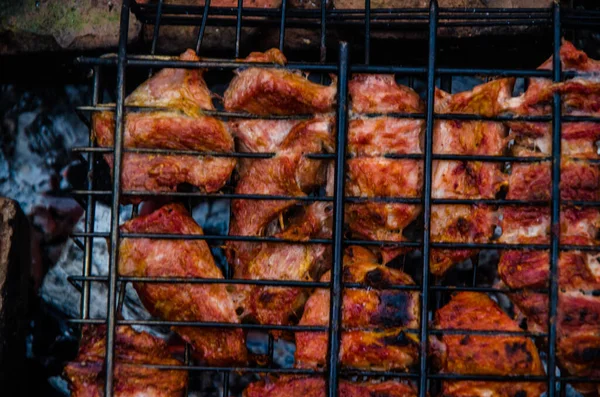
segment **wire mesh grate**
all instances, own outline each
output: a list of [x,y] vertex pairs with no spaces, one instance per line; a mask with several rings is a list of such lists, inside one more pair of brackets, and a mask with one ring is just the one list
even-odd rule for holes
[[[90,134],[90,146],[73,149],[89,156],[89,176],[87,189],[72,192],[86,199],[85,232],[74,233],[73,237],[83,239],[84,259],[81,276],[71,276],[70,281],[82,284],[81,317],[72,321],[76,324],[107,324],[106,375],[106,396],[113,395],[115,359],[115,330],[117,325],[184,325],[217,329],[274,330],[294,332],[329,332],[327,367],[323,370],[276,368],[272,365],[274,345],[271,335],[268,341],[269,365],[258,367],[217,367],[193,365],[187,344],[184,364],[175,367],[155,365],[151,367],[223,373],[223,396],[229,396],[231,373],[286,374],[322,374],[328,380],[328,396],[337,396],[340,377],[357,376],[393,378],[412,380],[418,384],[420,397],[424,397],[433,389],[431,383],[443,380],[533,381],[547,383],[549,397],[565,393],[565,384],[582,381],[596,383],[600,380],[556,375],[556,317],[558,296],[557,266],[559,253],[566,250],[597,251],[598,246],[560,245],[558,233],[552,233],[549,244],[473,243],[444,243],[431,241],[430,227],[433,204],[550,205],[552,230],[559,230],[561,204],[600,207],[600,202],[560,200],[561,128],[563,121],[600,122],[596,116],[562,116],[560,94],[554,94],[551,116],[488,117],[462,114],[436,114],[434,110],[436,79],[441,78],[440,85],[450,91],[453,76],[487,76],[543,77],[559,82],[577,73],[561,71],[559,51],[564,27],[597,27],[600,14],[561,8],[557,2],[551,9],[476,9],[472,10],[439,8],[434,0],[428,9],[372,9],[370,0],[365,0],[364,10],[329,10],[324,0],[316,10],[290,9],[286,0],[278,10],[244,8],[241,0],[235,8],[212,7],[209,0],[202,6],[182,6],[167,4],[162,0],[144,5],[124,0],[121,7],[121,27],[118,53],[97,58],[81,57],[78,62],[94,67],[92,105],[80,108],[83,112],[110,110],[115,112],[115,148],[96,147]],[[123,153],[185,154],[246,158],[271,158],[275,153],[220,153],[155,149],[131,149],[123,147],[124,117],[129,108],[125,103],[127,68],[179,68],[218,70],[233,70],[251,65],[245,62],[217,59],[186,62],[156,55],[161,26],[165,24],[199,26],[195,45],[196,53],[201,53],[207,26],[235,26],[234,57],[239,59],[244,26],[279,26],[278,48],[285,50],[287,28],[291,27],[320,28],[319,62],[290,62],[285,68],[337,75],[336,134],[336,151],[332,154],[313,153],[306,157],[334,161],[336,170],[333,196],[242,195],[227,192],[216,195],[193,192],[155,193],[122,190],[120,178],[113,178],[111,190],[100,190],[94,185],[95,155],[114,153],[114,175],[121,175]],[[550,288],[539,290],[549,294],[548,332],[516,332],[516,334],[547,341],[547,376],[522,375],[518,376],[466,375],[433,373],[427,361],[429,336],[451,333],[461,334],[506,335],[507,331],[440,330],[431,328],[428,319],[440,302],[436,294],[457,291],[475,291],[489,293],[505,293],[519,289],[477,286],[479,263],[475,260],[469,286],[446,286],[433,283],[429,268],[431,248],[480,249],[550,250]],[[383,245],[420,249],[422,265],[421,284],[414,286],[390,285],[389,289],[418,291],[421,299],[420,327],[406,331],[420,336],[419,367],[413,372],[349,370],[341,367],[338,359],[341,339],[341,299],[344,288],[369,288],[364,285],[342,281],[342,259],[344,247],[348,245],[382,246]],[[423,192],[421,198],[349,197],[344,193],[348,120],[348,82],[352,73],[392,73],[409,77],[410,86],[417,77],[426,83],[426,110],[422,113],[385,113],[387,117],[421,119],[425,121],[424,154],[412,155],[386,154],[386,158],[422,160],[424,165]],[[211,242],[236,241],[306,244],[329,244],[334,248],[331,282],[232,279],[186,278],[128,277],[118,275],[118,245],[122,238],[179,239],[195,239]],[[119,291],[125,291],[125,284],[134,282],[247,285],[314,288],[329,288],[331,295],[329,326],[238,324],[193,321],[123,320],[119,318]],[[331,238],[300,241],[270,237],[207,235],[138,234],[121,232],[118,227],[122,196],[164,196],[192,199],[294,200],[304,202],[326,201],[334,204],[333,231]],[[438,67],[438,30],[443,27],[469,27],[482,28],[492,26],[542,26],[552,30],[554,63],[551,70],[456,68]],[[432,165],[434,160],[463,160],[524,163],[552,161],[551,200],[533,201],[498,199],[442,199],[432,197]],[[528,157],[434,154],[432,148],[434,120],[540,121],[552,123],[552,156]],[[350,239],[344,235],[344,204],[366,201],[422,204],[423,234],[415,241],[381,241]],[[428,63],[422,67],[371,64],[371,35],[375,29],[422,29],[427,32]],[[340,42],[336,63],[328,63],[328,33],[341,26],[361,26],[364,30],[364,56],[361,63],[351,61],[349,44]],[[128,54],[127,41],[130,10],[143,22],[153,25],[152,42],[148,55]],[[108,277],[90,275],[93,238],[108,238],[110,258]],[[108,313],[106,319],[91,319],[89,314],[90,290],[93,282],[108,284]],[[95,204],[99,197],[110,197],[112,212],[110,232],[95,232]],[[116,68],[116,105],[103,105],[102,79],[105,68]],[[221,118],[260,118],[248,114],[209,110],[208,115]],[[251,63],[252,67],[281,67],[268,64]],[[311,115],[292,116],[300,120]],[[271,119],[292,118],[288,116],[276,116]]]

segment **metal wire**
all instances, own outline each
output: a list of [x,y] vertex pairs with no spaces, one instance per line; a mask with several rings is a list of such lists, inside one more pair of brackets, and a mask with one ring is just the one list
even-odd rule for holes
[[[105,396],[111,396],[114,383],[114,341],[116,325],[186,325],[210,328],[236,328],[262,330],[329,332],[328,363],[326,370],[273,368],[273,339],[269,337],[269,359],[267,367],[212,367],[192,365],[187,344],[185,365],[145,367],[223,373],[223,396],[230,394],[230,372],[319,375],[328,377],[328,396],[337,396],[339,377],[364,376],[401,378],[418,382],[420,397],[432,390],[429,381],[454,380],[524,381],[547,382],[549,397],[557,395],[557,383],[562,395],[568,382],[599,383],[600,379],[556,375],[556,309],[558,297],[557,266],[559,253],[566,250],[599,251],[599,246],[560,245],[558,233],[552,233],[548,244],[454,243],[432,242],[429,229],[432,204],[542,205],[551,207],[552,231],[560,227],[560,205],[600,206],[600,202],[560,201],[560,162],[561,122],[566,121],[585,121],[600,122],[600,118],[591,116],[561,116],[560,96],[555,93],[552,116],[490,117],[459,114],[435,114],[433,106],[436,75],[451,88],[451,76],[491,76],[544,77],[558,82],[581,74],[561,71],[559,53],[561,33],[564,27],[581,26],[599,26],[600,14],[568,9],[562,11],[557,3],[550,9],[460,9],[438,8],[436,0],[431,1],[429,9],[374,9],[367,0],[363,10],[329,10],[325,0],[317,10],[290,10],[284,0],[280,10],[244,9],[242,0],[233,8],[212,7],[209,0],[202,6],[182,6],[159,3],[142,5],[126,0],[122,2],[119,53],[97,58],[81,57],[78,62],[95,67],[92,106],[80,108],[79,112],[104,110],[115,111],[115,148],[81,147],[74,151],[88,154],[90,178],[86,189],[72,192],[87,199],[85,230],[72,235],[83,239],[84,261],[82,275],[69,277],[70,282],[81,286],[81,317],[72,321],[76,324],[107,324],[106,379]],[[124,119],[127,111],[146,111],[125,106],[125,67],[176,68],[205,68],[211,70],[234,70],[251,64],[231,60],[205,59],[199,62],[185,62],[155,55],[160,25],[200,25],[195,51],[199,54],[207,26],[236,26],[235,58],[241,56],[242,26],[279,26],[279,49],[285,46],[286,29],[290,27],[320,28],[319,63],[289,63],[286,68],[337,74],[338,86],[336,152],[308,154],[308,158],[335,161],[336,169],[334,197],[218,194],[171,192],[150,193],[121,190],[120,178],[114,178],[111,190],[97,190],[93,182],[94,156],[100,153],[114,153],[114,175],[121,175],[123,154],[128,152],[245,158],[271,158],[275,153],[225,153],[123,148]],[[550,250],[550,285],[548,289],[529,290],[549,295],[548,334],[520,331],[512,334],[548,340],[547,376],[484,376],[430,373],[427,358],[428,340],[430,335],[455,334],[503,335],[506,331],[439,330],[428,327],[429,316],[441,300],[430,299],[433,294],[467,291],[508,294],[520,290],[477,286],[478,261],[474,259],[472,278],[468,286],[435,285],[430,279],[429,262],[431,248],[458,249],[527,249]],[[341,298],[344,288],[362,289],[370,286],[343,282],[341,276],[343,250],[347,245],[390,246],[420,249],[422,253],[422,279],[419,286],[391,285],[384,289],[420,292],[421,307],[419,328],[406,331],[420,335],[420,362],[415,371],[405,373],[341,369],[338,360],[341,331]],[[423,197],[349,197],[344,194],[344,172],[346,161],[346,133],[348,117],[348,81],[351,73],[395,73],[410,78],[427,78],[427,109],[423,114],[387,114],[388,117],[424,119],[426,126],[424,155],[402,155],[390,153],[384,157],[424,160]],[[250,280],[226,279],[122,277],[117,274],[118,246],[121,238],[194,239],[216,242],[241,241],[295,244],[331,244],[333,248],[332,282],[317,282],[278,280]],[[129,282],[248,285],[331,289],[330,326],[310,327],[290,325],[238,324],[149,320],[118,320],[118,286]],[[267,200],[293,200],[301,202],[329,201],[334,203],[334,228],[331,239],[312,239],[305,241],[247,236],[147,234],[119,233],[120,198],[128,196],[167,196],[185,198]],[[533,70],[436,67],[437,28],[448,26],[520,26],[525,25],[552,28],[554,41],[553,70]],[[552,198],[548,201],[533,201],[494,199],[437,199],[432,197],[432,160],[457,160],[511,162],[552,161]],[[527,121],[552,122],[553,139],[552,156],[538,157],[435,155],[431,152],[434,120],[454,120]],[[424,228],[420,241],[377,241],[349,239],[344,236],[344,204],[368,201],[421,204]],[[429,34],[427,67],[409,67],[390,65],[370,65],[372,30],[381,29],[421,29]],[[327,63],[327,29],[331,27],[355,25],[364,27],[364,64],[350,63],[348,45],[342,42],[336,63]],[[130,7],[141,21],[155,25],[149,57],[127,54],[127,30]],[[90,275],[94,238],[110,238],[109,276]],[[106,319],[91,319],[89,313],[91,283],[108,284],[108,313]],[[100,77],[103,67],[117,67],[117,100],[115,105],[102,105]],[[97,232],[94,227],[95,203],[98,196],[111,196],[111,227],[109,232]],[[206,115],[222,118],[259,118],[253,115],[215,111]],[[268,64],[252,64],[253,67],[281,67]],[[311,115],[300,115],[293,118],[302,119]]]

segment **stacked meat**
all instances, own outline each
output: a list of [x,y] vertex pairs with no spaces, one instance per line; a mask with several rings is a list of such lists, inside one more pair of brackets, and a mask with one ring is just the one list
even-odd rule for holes
[[[435,160],[433,164],[432,185],[432,198],[471,199],[493,199],[505,183],[500,163],[457,160]],[[435,123],[433,137],[433,154],[476,155],[498,156],[504,154],[506,139],[506,128],[502,123],[491,121],[440,120]],[[431,217],[431,238],[432,242],[486,243],[492,238],[496,219],[494,210],[487,205],[433,205]],[[472,90],[452,95],[436,89],[435,102],[435,112],[440,113],[452,113],[471,114],[488,117],[496,116],[501,112],[503,103],[510,97],[514,81],[510,79],[500,79],[476,87]],[[431,253],[430,270],[434,275],[442,275],[454,265],[476,255],[479,251],[471,249],[457,250],[434,249]]]
[[[578,250],[560,252],[558,264],[558,282],[559,290],[556,326],[558,334],[557,351],[560,367],[570,375],[583,377],[600,375],[598,353],[600,349],[600,299],[596,292],[600,286],[600,274],[598,270],[598,253]],[[586,122],[568,122],[562,124],[560,194],[562,200],[595,201],[600,200],[600,168],[589,160],[598,158],[596,143],[600,136],[600,123]],[[546,331],[548,322],[548,295],[531,289],[546,289],[549,283],[549,251],[518,252],[508,251],[502,254],[499,266],[499,275],[507,286],[523,290],[509,296],[527,319],[528,326],[535,330]],[[562,113],[568,115],[599,115],[598,98],[600,87],[594,80],[581,77],[555,84],[545,79],[533,79],[523,96],[510,100],[508,108],[515,113],[522,115],[539,115],[550,114],[553,94],[558,91],[562,100]],[[503,236],[510,230],[505,241],[550,243],[550,213],[547,207],[537,207],[504,209]],[[598,229],[600,225],[600,210],[594,206],[562,205],[560,221],[560,243],[581,246],[598,245]],[[508,198],[524,200],[550,200],[551,164],[547,162],[522,164],[514,168],[509,180]],[[551,127],[550,123],[534,123],[516,122],[511,124],[511,135],[515,141],[514,151],[518,155],[550,156],[552,150]],[[570,43],[564,42],[560,51],[562,70],[594,73],[600,71],[600,62],[589,59],[586,54],[578,50]],[[577,384],[576,388],[586,393],[600,393],[597,384]],[[553,63],[551,58],[539,68],[550,69]]]
[[[205,116],[202,110],[214,110],[210,93],[203,79],[201,69],[164,69],[142,84],[125,99],[126,111],[123,141],[124,148],[187,150],[206,152],[230,152],[234,150],[234,141],[225,123],[212,117]],[[222,188],[228,180],[235,166],[235,160],[230,158],[207,156],[165,154],[131,153],[124,153],[121,174],[121,187],[127,193],[136,192],[162,192],[175,191],[181,184],[190,184],[206,192],[215,192]],[[104,147],[113,147],[115,130],[113,112],[100,112],[93,115],[92,130],[98,145]],[[182,61],[198,61],[198,58],[191,49],[179,56]],[[106,154],[105,158],[111,168],[113,164],[113,154]],[[123,201],[139,202],[140,198],[125,196]]]
[[[344,367],[364,369],[395,370],[408,370],[419,362],[418,340],[414,333],[407,333],[406,329],[415,330],[419,324],[419,299],[418,292],[391,290],[389,286],[414,285],[413,279],[401,271],[381,265],[374,254],[367,249],[351,245],[345,252],[343,263],[343,280],[347,283],[359,283],[363,288],[346,288],[343,293],[342,306],[342,334],[339,360]],[[296,366],[300,368],[321,368],[325,366],[328,341],[327,333],[299,332],[296,336]],[[327,326],[329,322],[330,294],[328,290],[316,290],[306,303],[300,325],[313,326]],[[322,281],[329,281],[331,275],[327,273],[322,277]]]
[[[335,87],[312,83],[298,72],[280,69],[249,68],[237,73],[225,94],[224,107],[230,111],[244,111],[259,115],[308,115],[308,119],[294,120],[239,120],[231,123],[231,128],[239,142],[240,151],[252,153],[275,153],[274,157],[266,159],[247,159],[239,163],[237,184],[234,193],[285,196],[307,196],[325,184],[326,164],[322,161],[309,159],[306,154],[333,151],[333,117],[326,113],[332,110],[336,91]],[[297,200],[258,200],[241,199],[232,201],[230,236],[264,236],[297,241],[331,237],[331,207],[328,202],[317,201],[305,206]],[[234,278],[270,280],[318,280],[323,268],[330,265],[329,248],[325,245],[239,242],[229,241],[226,248],[229,263],[234,267]],[[309,291],[301,288],[241,286],[237,289],[236,303],[243,316],[263,324],[282,325],[298,320]],[[284,63],[286,59],[277,49],[263,53],[253,53],[245,61]]]
[[[405,241],[403,230],[418,217],[421,209],[420,205],[394,202],[393,198],[417,198],[421,196],[422,186],[423,162],[419,160],[389,158],[384,155],[422,154],[423,130],[424,122],[420,120],[389,117],[388,113],[417,113],[422,111],[424,107],[417,93],[411,89],[397,84],[393,75],[355,75],[349,83],[349,91],[351,100],[353,117],[349,124],[348,139],[348,151],[351,157],[347,163],[346,195],[356,197],[385,199],[381,201],[372,201],[348,204],[345,210],[345,221],[350,231],[358,237],[367,239],[394,242]],[[381,253],[386,263],[406,251],[396,246],[382,247]],[[382,114],[376,117],[366,117],[370,113]]]
[[[330,282],[331,246],[306,240],[331,238],[334,163],[310,155],[335,152],[335,78],[330,86],[313,83],[304,74],[281,67],[287,61],[279,50],[251,54],[244,61],[274,64],[272,68],[251,66],[237,72],[222,100],[226,111],[248,113],[254,117],[223,122],[204,113],[215,108],[200,69],[164,69],[136,89],[126,100],[124,148],[248,153],[240,159],[193,154],[125,152],[121,169],[125,201],[139,202],[142,194],[176,191],[182,184],[190,184],[204,192],[218,192],[236,171],[234,194],[256,196],[232,200],[229,233],[233,238],[223,247],[235,278],[249,280]],[[340,361],[343,370],[409,371],[419,364],[420,297],[409,274],[387,265],[408,250],[397,245],[408,240],[404,231],[420,216],[423,180],[423,154],[424,121],[405,115],[423,112],[424,106],[416,91],[397,84],[393,75],[358,75],[348,83],[351,103],[345,195],[350,198],[344,209],[347,237],[385,242],[375,250],[357,246],[344,247],[342,278],[346,285],[342,291]],[[122,224],[122,233],[180,235],[191,239],[124,237],[119,248],[119,275],[141,277],[211,278],[213,283],[133,283],[142,303],[153,316],[171,322],[225,322],[221,328],[176,325],[171,329],[191,346],[194,359],[209,366],[248,365],[245,334],[236,324],[249,321],[267,325],[329,326],[330,289],[239,284],[227,286],[206,242],[196,237],[204,233],[182,204],[172,203]],[[514,162],[506,173],[500,162],[441,158],[432,161],[432,198],[437,199],[495,199],[505,190],[507,199],[534,203],[512,203],[499,208],[481,204],[433,204],[431,215],[431,240],[435,243],[486,243],[494,241],[497,227],[502,231],[496,241],[509,244],[550,244],[551,162],[543,158],[552,155],[551,124],[542,122],[437,119],[433,127],[433,155],[541,157],[537,162]],[[460,292],[435,313],[432,328],[438,331],[430,340],[430,354],[440,374],[499,376],[506,375],[543,376],[545,372],[533,339],[519,334],[520,326],[484,293]],[[600,254],[582,248],[560,252],[558,267],[557,353],[560,369],[572,376],[600,376]],[[564,115],[600,115],[600,85],[594,79],[580,77],[556,84],[541,78],[532,79],[524,95],[512,98],[514,79],[497,79],[456,95],[435,90],[435,113],[493,117],[505,114],[550,115],[554,93],[561,95]],[[600,201],[600,172],[596,142],[600,137],[600,122],[567,122],[562,125],[560,244],[591,247],[599,245],[600,209],[580,202]],[[139,364],[176,365],[162,340],[119,326],[116,339],[115,392],[121,396],[133,395],[143,388],[148,396],[179,396],[186,387],[186,372],[144,367]],[[532,331],[547,332],[548,308],[549,252],[541,250],[507,250],[502,252],[497,274],[511,291],[507,294]],[[97,396],[103,391],[104,329],[85,328],[79,355],[65,370],[75,396]],[[442,396],[538,397],[545,392],[545,383],[534,380],[500,381],[442,380]],[[326,396],[326,380],[320,377],[281,376],[264,379],[249,386],[243,396]],[[328,332],[296,332],[295,368],[320,370],[327,365]],[[416,396],[413,385],[396,381],[358,383],[341,380],[339,396]],[[476,249],[431,249],[430,272],[440,277],[455,265],[479,254]],[[600,65],[565,41],[560,52],[563,69],[600,73]],[[93,115],[93,133],[100,146],[113,147],[115,130],[112,111]],[[600,395],[597,384],[583,383],[574,385],[585,394]],[[180,59],[196,62],[197,56],[188,49]],[[238,236],[272,241],[245,241]],[[112,168],[113,153],[104,157]],[[540,67],[551,68],[552,58]]]
[[[182,397],[187,385],[188,372],[175,370],[164,370],[147,367],[141,365],[156,365],[171,366],[182,365],[179,361],[171,358],[165,342],[145,332],[138,333],[129,327],[121,326],[116,329],[115,346],[114,390],[115,396]],[[65,374],[69,382],[72,397],[97,397],[104,396],[104,360],[106,352],[106,326],[84,326],[78,354],[75,361],[67,364],[65,368]]]

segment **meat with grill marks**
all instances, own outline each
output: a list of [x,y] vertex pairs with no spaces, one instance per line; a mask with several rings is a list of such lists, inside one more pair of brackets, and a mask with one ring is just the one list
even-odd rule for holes
[[[410,276],[398,270],[381,265],[373,253],[363,247],[351,246],[345,251],[343,271],[343,281],[349,283],[359,283],[369,287],[368,289],[352,289],[346,288],[343,294],[342,313],[342,324],[343,330],[341,338],[340,361],[342,366],[352,368],[394,370],[407,370],[418,363],[419,355],[419,344],[416,335],[406,332],[406,328],[417,328],[419,324],[419,301],[418,292],[385,289],[392,285],[415,285]],[[297,332],[296,337],[296,366],[300,368],[320,368],[326,365],[326,358],[328,337],[325,332]],[[328,289],[318,289],[307,301],[300,325],[311,326],[327,326],[329,322],[330,297]],[[320,281],[329,281],[330,276],[327,272]]]
[[[242,397],[324,397],[327,395],[326,388],[326,381],[322,378],[317,378],[285,376],[278,379],[269,379],[263,380],[250,384],[244,392]],[[357,383],[341,380],[339,384],[338,396],[344,397],[417,397],[417,390],[411,385],[397,381],[369,382]]]
[[[422,161],[409,159],[396,159],[384,158],[385,154],[422,154],[424,120],[395,118],[385,114],[392,113],[415,113],[423,110],[423,104],[417,93],[408,87],[397,84],[393,75],[355,75],[349,83],[352,110],[355,114],[349,124],[348,141],[348,152],[352,157],[347,163],[347,173],[346,194],[350,196],[371,197],[392,197],[415,198],[420,197],[422,186]],[[372,201],[347,204],[345,210],[345,221],[350,231],[359,238],[396,242],[406,241],[403,233],[405,228],[417,218],[421,210],[421,205],[392,202]],[[388,262],[407,250],[391,246],[384,246],[381,251],[384,262]],[[382,113],[382,116],[366,117],[367,113]]]
[[[557,312],[557,354],[559,366],[571,376],[592,377],[600,377],[600,298],[595,294],[600,288],[600,255],[596,252],[569,251],[560,253],[559,260],[557,265],[559,290]],[[550,257],[548,251],[505,251],[501,256],[498,270],[503,283],[511,288],[517,289],[528,288],[517,292],[509,293],[509,297],[526,319],[529,328],[544,333],[547,328],[549,302],[547,294],[533,289],[544,289],[548,287]],[[595,395],[599,392],[597,384],[578,383],[573,386],[585,394]]]
[[[519,115],[546,115],[551,114],[552,97],[555,92],[559,93],[562,100],[563,114],[572,115],[594,115],[600,113],[600,85],[595,78],[578,77],[559,83],[554,83],[550,80],[545,78],[532,78],[525,93],[518,97],[512,98],[506,101],[504,106],[507,111]],[[562,124],[561,147],[562,155],[579,158],[598,158],[598,149],[595,143],[600,137],[600,124],[591,122],[566,122]],[[513,153],[519,156],[549,155],[551,151],[551,123],[535,122],[510,122],[510,135],[515,141],[513,148]],[[600,73],[600,61],[591,59],[582,51],[576,49],[572,43],[563,40],[560,52],[560,57],[563,71],[576,71],[594,74]],[[538,68],[546,71],[552,69],[552,56]]]
[[[161,239],[139,238],[124,238],[121,243],[119,253],[119,273],[124,276],[147,277],[189,277],[222,279],[223,275],[216,265],[206,241],[201,240]],[[168,321],[193,321],[239,323],[232,297],[223,284],[166,284],[137,282],[134,286],[143,304],[152,315]],[[241,329],[215,329],[187,326],[176,326],[172,329],[192,346],[194,356],[210,365],[224,365],[245,362],[247,355],[244,335]],[[181,204],[169,204],[149,214],[132,219],[121,226],[122,232],[137,233],[156,233],[196,235],[203,235],[202,230]]]
[[[165,342],[145,332],[137,332],[128,326],[118,326],[115,333],[115,358],[113,396],[118,397],[130,397],[143,395],[150,397],[178,397],[183,396],[187,385],[188,375],[186,371],[149,368],[141,365],[169,365],[173,366],[182,365],[178,360],[173,359],[170,355]],[[104,396],[104,377],[105,367],[104,363],[106,351],[106,325],[95,326],[85,325],[83,329],[78,354],[75,360],[67,364],[64,370],[72,397],[97,397]]]
[[[314,281],[322,271],[330,266],[330,248],[326,245],[319,244],[265,243],[240,243],[234,246],[244,252],[237,251],[236,261],[238,265],[235,269],[235,278],[262,280],[281,280]],[[309,292],[306,288],[249,286],[240,286],[236,288],[235,299],[236,306],[242,311],[240,315],[263,324],[286,324],[298,322]],[[331,238],[331,208],[329,203],[317,202],[302,209],[300,214],[291,218],[287,226],[271,237],[300,241],[311,238]]]
[[[435,160],[433,163],[432,198],[493,199],[506,182],[500,163],[492,162]],[[479,155],[499,156],[503,154],[506,146],[506,129],[502,123],[491,121],[440,120],[435,123],[433,138],[433,153],[438,154]],[[486,243],[492,237],[494,229],[492,225],[494,214],[491,208],[483,206],[470,206],[434,205],[432,209],[432,242],[473,242]],[[454,94],[450,94],[438,89],[435,96],[435,112],[440,113],[472,114],[489,117],[496,116],[502,111],[502,105],[511,95],[514,79],[499,79],[477,86],[470,91]],[[454,250],[444,249],[433,249],[431,253],[430,270],[437,275],[442,275],[453,266],[477,254],[479,250],[469,249]]]
[[[232,130],[239,141],[242,150],[252,152],[276,152],[275,157],[266,159],[248,159],[240,162],[240,177],[235,192],[241,194],[257,194],[305,196],[324,184],[326,164],[322,161],[310,159],[305,154],[332,151],[333,142],[332,137],[333,121],[328,116],[317,116],[310,120],[293,121],[285,120],[248,120],[232,122]],[[249,200],[239,199],[232,202],[230,235],[263,236],[295,240],[330,237],[331,207],[325,202],[316,202],[305,207],[295,200]],[[322,245],[306,244],[259,243],[229,241],[226,246],[226,252],[229,262],[234,268],[236,278],[283,280],[313,280],[320,275],[319,269],[327,265],[329,249]],[[306,291],[300,288],[239,286],[236,290],[236,304],[244,314],[263,324],[286,324],[298,318],[307,295]]]
[[[287,70],[282,68],[267,68],[252,67],[237,71],[224,95],[224,106],[227,111],[242,111],[259,115],[279,115],[325,113],[333,111],[336,93],[335,81],[329,86],[312,83],[300,72]],[[252,53],[245,61],[250,62],[272,63],[283,66],[287,61],[284,55],[278,49],[272,49],[264,53]]]
[[[430,224],[432,241],[447,243],[487,243],[494,232],[497,219],[496,211],[485,205],[436,205],[432,211]],[[437,276],[441,276],[456,264],[468,259],[479,251],[471,249],[442,249],[436,248],[431,250],[430,272]]]
[[[203,115],[202,110],[214,110],[210,93],[203,79],[201,69],[163,69],[133,91],[125,100],[125,105],[130,106],[157,108],[133,112],[129,111],[125,116],[124,141],[124,148],[164,149],[225,152],[234,151],[234,141],[226,125],[215,118]],[[175,155],[140,153],[124,153],[122,165],[122,186],[123,190],[156,192],[163,191],[175,191],[179,185],[187,183],[207,192],[216,192],[226,183],[235,166],[235,159],[209,156]],[[92,115],[93,134],[99,146],[106,147],[114,146],[115,125],[113,112],[97,112]],[[199,61],[193,50],[188,50],[179,57],[184,61]],[[105,159],[112,169],[113,154],[106,154]],[[124,201],[140,202],[140,198],[130,197]]]
[[[434,362],[441,372],[465,375],[492,375],[496,376],[523,375],[544,376],[544,369],[534,342],[528,337],[517,335],[444,334],[438,337],[432,337],[430,346]],[[521,330],[517,324],[493,301],[486,294],[470,292],[460,292],[453,296],[450,302],[436,312],[434,322],[434,328],[441,330],[505,331],[513,332]],[[445,380],[442,383],[442,395],[467,397],[474,396],[509,397],[517,396],[538,397],[545,391],[545,382],[507,381],[501,382],[474,380],[463,381]]]

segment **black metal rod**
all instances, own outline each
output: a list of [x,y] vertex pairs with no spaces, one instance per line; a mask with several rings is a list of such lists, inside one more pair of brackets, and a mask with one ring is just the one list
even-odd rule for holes
[[205,0],[205,3],[203,12],[202,23],[201,23],[196,43],[195,51],[197,55],[199,55],[203,40],[205,32],[207,20],[208,20],[208,15],[210,7],[211,0]]
[[424,226],[423,235],[421,310],[420,321],[421,330],[420,335],[419,374],[419,396],[424,397],[428,395],[427,363],[428,343],[429,281],[430,236],[432,169],[432,149],[434,116],[435,84],[435,76],[438,5],[436,0],[431,0],[429,11],[429,38],[427,84],[427,107],[426,130],[424,142],[425,153],[424,168],[423,211],[423,222]]
[[[552,124],[552,191],[551,220],[550,277],[548,328],[549,332],[547,369],[548,379],[548,389],[547,396],[552,397],[556,396],[556,318],[558,299],[558,263],[560,247],[560,207],[561,139],[561,99],[559,93],[554,93],[552,112],[553,119]],[[561,36],[560,3],[554,3],[553,8],[553,60],[552,69],[554,82],[561,82],[561,61],[560,56]]]
[[241,39],[242,23],[242,18],[243,0],[238,0],[237,12],[236,27],[236,31],[235,54],[235,58],[239,58],[240,54],[240,43]]
[[287,0],[282,0],[281,7],[281,18],[280,22],[279,39],[279,49],[282,53],[284,51],[285,39],[286,20],[287,6]]
[[338,359],[340,346],[341,332],[342,272],[344,228],[344,197],[346,150],[348,105],[347,104],[349,52],[348,43],[341,41],[339,51],[339,69],[338,74],[336,139],[337,157],[335,167],[334,192],[335,197],[333,219],[333,253],[331,275],[329,340],[328,347],[328,397],[338,397]]
[[326,59],[326,54],[327,49],[326,44],[326,35],[327,31],[326,27],[327,5],[327,0],[320,0],[320,41],[320,54],[319,58],[321,63],[325,63]]
[[[88,194],[87,198],[85,218],[85,226],[84,231],[93,233],[95,222],[95,198],[93,194]],[[91,272],[93,257],[93,238],[87,236],[84,240],[84,251],[83,276],[89,276]],[[90,283],[84,280],[83,285],[80,310],[81,318],[85,319],[89,318],[90,296]],[[92,92],[92,106],[96,106],[101,98],[101,70],[97,65],[94,69]],[[87,188],[90,192],[94,190],[94,157],[92,154],[88,160]],[[93,133],[90,129],[89,134],[89,143],[91,147],[94,144]]]
[[125,71],[127,60],[127,48],[130,6],[130,0],[123,0],[121,8],[120,30],[117,73],[117,103],[115,115],[115,151],[113,169],[114,174],[112,190],[113,194],[111,206],[109,275],[107,320],[106,353],[105,363],[106,367],[105,392],[106,397],[112,396],[114,380],[115,348],[117,288],[118,252],[119,238],[119,215],[120,205],[121,171],[123,152],[124,113],[125,89]]
[[364,48],[365,53],[364,55],[365,63],[367,66],[370,62],[370,56],[371,22],[371,0],[365,0],[365,14],[364,21],[365,27]]
[[[159,35],[160,24],[161,24],[162,11],[164,0],[159,0],[157,6],[156,16],[154,24],[153,36],[152,43],[150,51],[150,54],[153,55],[156,53],[157,42]],[[151,70],[150,73],[151,75]]]

